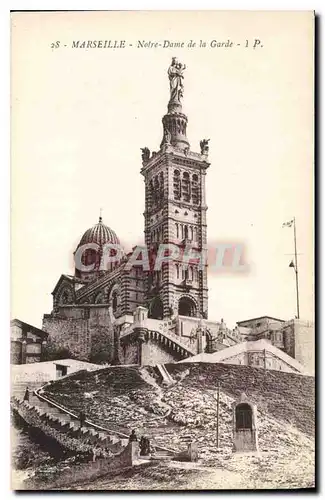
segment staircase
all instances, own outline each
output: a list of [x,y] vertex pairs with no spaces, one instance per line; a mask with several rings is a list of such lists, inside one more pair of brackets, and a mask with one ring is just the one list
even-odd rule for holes
[[42,394],[43,390],[38,388],[33,391],[31,390],[40,383],[28,384],[30,391],[29,401],[23,400],[26,388],[26,383],[20,384],[13,386],[11,402],[13,407],[23,417],[31,414],[45,424],[56,430],[61,434],[78,439],[83,444],[94,445],[99,448],[107,450],[113,454],[119,454],[128,445],[128,436],[124,435],[118,435],[109,431],[86,420],[81,428],[78,416],[49,399]]
[[[120,432],[113,431],[102,427],[87,420],[81,428],[80,423],[77,415],[52,400],[43,394],[43,388],[39,388],[39,383],[29,383],[30,394],[29,401],[23,400],[26,388],[26,383],[16,384],[13,388],[11,402],[14,409],[28,422],[28,416],[32,416],[58,432],[59,440],[64,447],[65,443],[65,436],[77,439],[80,443],[82,450],[82,445],[86,445],[108,451],[114,455],[119,455],[125,448],[128,444],[129,440],[127,435]],[[152,455],[152,460],[171,460],[175,455],[175,451],[158,446]],[[163,365],[159,366],[167,380],[173,380]]]
[[148,338],[158,342],[163,348],[175,352],[175,358],[182,359],[190,357],[197,354],[193,348],[181,341],[179,337],[168,331],[160,331],[148,330]]
[[168,372],[164,364],[159,364],[157,365],[156,366],[157,370],[162,378],[162,383],[165,385],[169,385],[167,386],[174,384],[175,382],[174,380]]

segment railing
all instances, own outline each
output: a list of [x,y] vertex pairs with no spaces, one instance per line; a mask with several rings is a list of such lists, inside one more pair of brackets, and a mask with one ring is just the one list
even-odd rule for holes
[[179,349],[183,350],[186,355],[192,356],[196,354],[190,347],[180,342],[179,337],[169,333],[160,331],[150,331],[150,333],[153,337],[158,339],[156,340],[160,340],[159,336],[162,337],[176,345]]
[[[72,412],[66,408],[47,397],[43,396],[45,395],[40,394],[40,391],[44,390],[43,387],[35,390],[34,393],[39,399],[45,401],[49,406],[53,406],[59,410],[63,413],[67,414],[77,420],[79,420],[79,416]],[[129,436],[125,434],[118,431],[115,431],[111,429],[105,428],[92,422],[88,420],[85,420],[85,423],[91,427],[92,427],[101,431],[103,431],[107,432],[111,434],[115,434],[124,439],[129,437]]]
[[[76,419],[80,418],[75,414],[66,408],[40,393],[45,387],[49,385],[49,382],[42,387],[34,391],[34,394],[40,399],[46,402],[50,406],[54,406],[63,413],[65,413]],[[115,435],[123,439],[128,439],[129,437],[127,434],[107,428],[99,425],[89,420],[85,420],[85,422],[88,426],[100,431],[105,432],[111,435]],[[162,446],[154,445],[157,450],[165,451],[171,453],[176,453],[176,451]],[[70,376],[68,374],[67,378]],[[73,375],[75,375],[75,371]]]

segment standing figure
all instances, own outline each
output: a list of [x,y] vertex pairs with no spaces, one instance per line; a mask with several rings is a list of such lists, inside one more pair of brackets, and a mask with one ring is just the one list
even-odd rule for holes
[[85,413],[82,411],[81,410],[79,414],[80,428],[82,428],[84,424],[85,423],[86,417]]
[[146,436],[142,436],[139,443],[140,451],[140,456],[146,456],[150,455],[150,441]]
[[93,451],[93,462],[97,461],[96,460],[96,457],[99,456],[100,450],[96,450],[98,449],[94,446]]
[[135,433],[135,432],[134,428],[131,432],[131,433],[129,437],[129,442],[139,441],[138,440],[138,439]]
[[145,438],[143,435],[140,439],[139,445],[140,451],[140,456],[144,456],[145,454]]
[[170,102],[174,102],[180,104],[180,99],[183,98],[183,72],[187,67],[178,62],[177,58],[173,57],[172,62],[168,70],[168,75],[170,83]]

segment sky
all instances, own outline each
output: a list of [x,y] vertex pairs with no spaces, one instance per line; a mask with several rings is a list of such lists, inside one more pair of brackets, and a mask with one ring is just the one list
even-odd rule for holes
[[[296,314],[295,274],[289,264],[293,256],[293,230],[281,225],[296,216],[301,319],[313,319],[313,168],[313,21],[311,13],[295,12],[179,12],[12,13],[11,123],[12,189],[11,198],[12,316],[40,327],[43,314],[52,310],[52,291],[61,274],[73,274],[73,253],[83,233],[98,221],[99,213],[103,208],[103,221],[115,231],[127,250],[143,240],[144,183],[140,171],[142,146],[157,151],[162,137],[162,117],[166,113],[169,94],[167,71],[172,57],[177,56],[185,65],[183,110],[188,117],[187,135],[193,151],[198,152],[201,138],[210,138],[209,168],[207,174],[208,244],[213,245],[217,242],[237,242],[244,245],[249,269],[247,273],[225,272],[208,274],[209,298],[209,319],[223,320],[230,326],[241,320],[263,315],[289,319]],[[72,49],[72,40],[126,40],[126,49]],[[137,48],[138,41],[163,42],[184,42],[185,48]],[[234,42],[232,47],[210,47],[211,40]],[[260,39],[262,47],[253,49],[254,39]],[[190,39],[197,44],[191,48],[187,46]],[[200,47],[200,40],[207,42],[205,47]],[[59,40],[60,48],[51,48]]]

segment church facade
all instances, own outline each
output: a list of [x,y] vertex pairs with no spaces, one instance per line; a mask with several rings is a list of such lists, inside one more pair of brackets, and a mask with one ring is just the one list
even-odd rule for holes
[[[166,113],[163,117],[163,135],[159,150],[151,153],[148,148],[142,148],[142,164],[141,173],[145,180],[144,246],[127,255],[120,250],[120,242],[115,232],[104,224],[100,216],[98,223],[84,233],[75,252],[76,269],[74,276],[62,274],[53,291],[53,311],[43,316],[43,328],[55,344],[69,348],[71,354],[81,359],[120,364],[156,364],[181,360],[202,352],[214,352],[242,341],[239,329],[228,330],[222,320],[219,324],[208,320],[208,301],[207,264],[204,258],[207,246],[206,195],[206,175],[210,166],[208,158],[209,149],[208,140],[200,141],[200,152],[192,151],[187,136],[187,117],[182,110],[184,66],[174,58],[168,72],[170,88],[170,98]],[[103,255],[110,257],[103,264]]]

